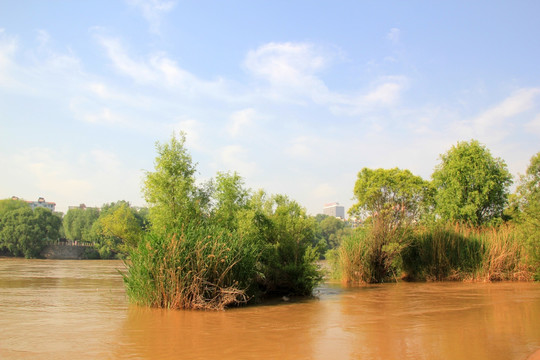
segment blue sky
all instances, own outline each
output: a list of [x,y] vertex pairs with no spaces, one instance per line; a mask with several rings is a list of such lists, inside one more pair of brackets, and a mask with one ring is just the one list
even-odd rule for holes
[[41,196],[57,203],[58,211],[82,203],[92,206],[123,199],[144,206],[140,188],[145,170],[153,170],[156,141],[166,142],[174,131],[186,131],[188,148],[198,167],[198,179],[205,181],[220,171],[238,171],[249,188],[286,194],[304,206],[312,214],[322,212],[323,204],[337,201],[349,209],[356,175],[363,167],[402,168],[429,180],[440,155],[459,141],[477,139],[497,157],[504,159],[513,175],[524,173],[531,157],[540,150],[540,3],[536,1],[334,1],[71,1],[0,1],[0,170],[0,199],[15,195],[32,201]]

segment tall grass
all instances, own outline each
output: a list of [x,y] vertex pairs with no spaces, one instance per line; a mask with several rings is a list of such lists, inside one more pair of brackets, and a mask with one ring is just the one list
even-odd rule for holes
[[502,225],[498,227],[482,228],[456,224],[417,229],[412,244],[402,253],[404,277],[411,280],[458,280],[481,281],[516,280],[531,280],[531,270],[527,263],[527,257],[524,245],[514,228],[509,225]]
[[244,241],[235,234],[215,226],[201,226],[189,225],[177,234],[166,237],[149,234],[140,242],[138,248],[132,251],[130,259],[127,263],[128,270],[124,277],[128,295],[133,302],[142,305],[175,309],[220,309],[248,302],[254,295],[256,291],[253,285],[257,276],[256,264],[259,256],[259,248],[256,244]]
[[382,227],[373,226],[361,229],[351,236],[344,239],[341,246],[334,255],[331,265],[342,281],[349,283],[370,283],[386,281],[395,281],[399,278],[412,281],[446,281],[450,280],[469,281],[533,280],[535,270],[529,265],[527,248],[518,231],[511,225],[482,228],[456,224],[457,225],[438,225],[389,231]]
[[338,254],[337,259],[343,281],[349,283],[377,283],[397,280],[401,263],[401,253],[409,244],[411,240],[411,232],[409,227],[405,225],[386,221],[383,217],[377,219],[368,227],[358,230],[350,236],[344,239],[341,246],[338,250]]

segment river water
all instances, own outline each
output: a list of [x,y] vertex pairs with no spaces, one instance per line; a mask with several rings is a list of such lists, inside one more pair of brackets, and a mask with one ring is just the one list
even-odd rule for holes
[[122,261],[72,261],[0,259],[0,359],[312,359],[526,359],[540,347],[540,284],[536,283],[410,283],[388,284],[348,289],[338,284],[325,284],[316,290],[317,298],[272,303],[218,312],[174,311],[142,308],[128,304],[119,270],[123,270]]

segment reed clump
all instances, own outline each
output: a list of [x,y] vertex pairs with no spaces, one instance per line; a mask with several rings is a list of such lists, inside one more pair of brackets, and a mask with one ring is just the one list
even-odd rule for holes
[[527,263],[527,255],[524,245],[514,227],[510,225],[502,225],[495,227],[474,227],[460,224],[446,225],[417,228],[412,243],[402,254],[404,278],[410,280],[416,280],[439,281],[444,280],[478,281],[523,280],[532,280],[532,275],[530,267]]
[[246,303],[255,295],[256,290],[253,285],[258,274],[256,267],[260,251],[257,244],[245,241],[235,233],[215,226],[205,226],[187,225],[179,233],[168,236],[149,234],[139,243],[138,248],[131,253],[127,272],[124,276],[128,295],[132,301],[140,305],[174,309],[211,309],[218,310]]
[[378,283],[390,281],[396,281],[400,271],[401,265],[401,254],[411,241],[411,229],[406,225],[389,221],[383,216],[373,219],[372,223],[366,227],[359,229],[350,236],[344,239],[335,260],[339,263],[332,267],[340,269],[342,280],[347,283]]
[[375,283],[387,281],[396,281],[400,278],[409,281],[529,281],[534,279],[534,270],[530,263],[526,245],[515,226],[508,224],[491,227],[476,227],[460,224],[440,224],[429,226],[417,226],[413,228],[390,228],[375,225],[358,229],[355,233],[344,240],[331,259],[334,276],[347,283]]

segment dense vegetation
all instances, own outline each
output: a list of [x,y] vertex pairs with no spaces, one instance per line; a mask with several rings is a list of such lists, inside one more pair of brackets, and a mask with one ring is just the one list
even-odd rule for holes
[[184,135],[171,137],[170,143],[155,145],[158,153],[155,162],[155,171],[147,173],[143,191],[149,207],[150,229],[135,248],[131,250],[125,279],[128,294],[133,302],[151,306],[174,308],[207,308],[218,309],[257,300],[264,296],[281,295],[310,295],[315,285],[323,279],[315,263],[319,256],[316,247],[321,239],[317,237],[316,222],[299,204],[283,195],[269,196],[263,191],[253,193],[245,188],[241,177],[235,173],[218,173],[216,178],[202,185],[197,185],[195,177],[195,166],[184,145],[185,141]]
[[532,159],[526,175],[521,177],[516,193],[509,197],[510,175],[503,160],[491,157],[490,151],[473,139],[469,142],[460,142],[440,157],[441,161],[434,171],[431,182],[424,181],[412,175],[406,170],[364,169],[359,173],[355,188],[356,204],[351,208],[350,213],[364,215],[365,224],[343,240],[339,248],[330,254],[335,277],[349,283],[372,283],[394,281],[400,278],[412,280],[474,280],[479,281],[540,279],[540,194],[540,153],[536,154]]
[[62,221],[60,217],[54,214],[49,210],[44,208],[38,208],[33,211],[26,202],[19,200],[5,199],[7,200],[0,200],[0,254],[16,256],[23,256],[27,258],[31,258],[38,257],[42,249],[51,240],[59,239]]

